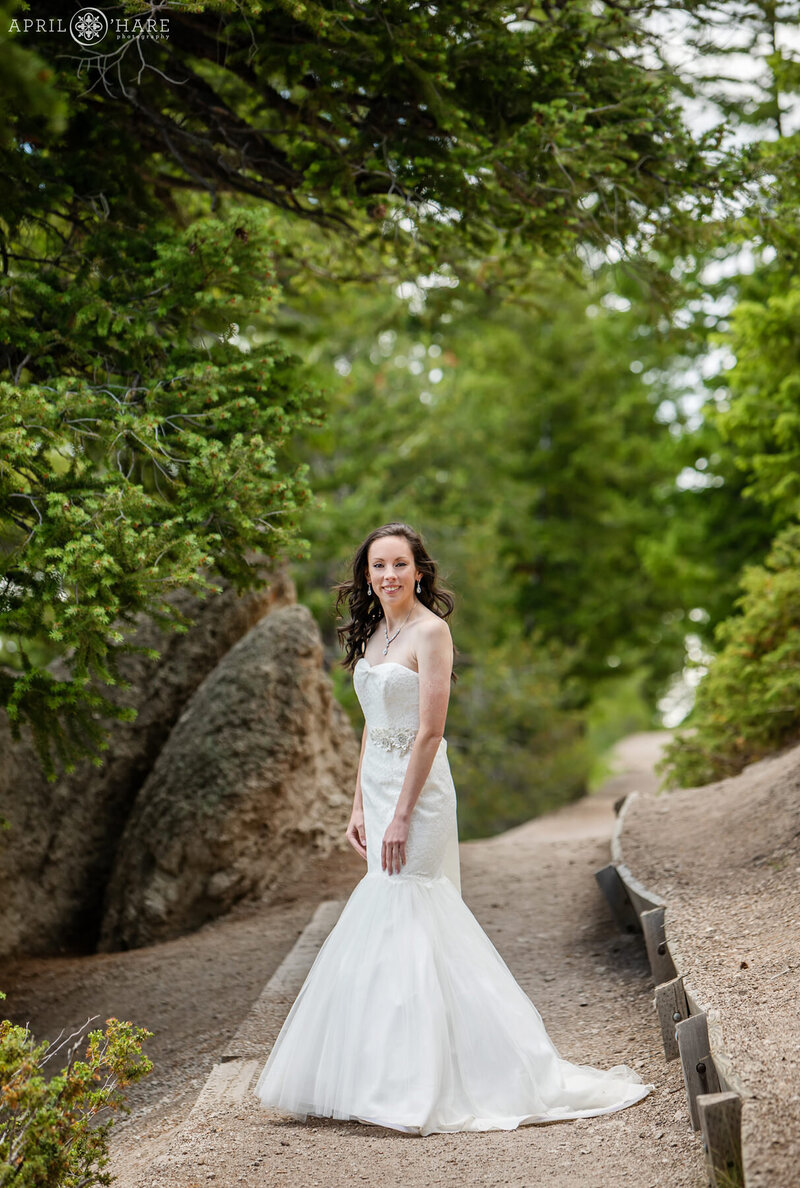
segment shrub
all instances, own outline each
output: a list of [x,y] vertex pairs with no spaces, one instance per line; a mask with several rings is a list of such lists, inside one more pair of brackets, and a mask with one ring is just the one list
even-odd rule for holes
[[[28,1028],[3,1020],[0,1024],[0,1186],[18,1188],[82,1188],[110,1184],[108,1141],[114,1111],[128,1112],[123,1089],[148,1073],[153,1064],[141,1051],[142,1042],[152,1033],[112,1017],[106,1021],[106,1029],[86,1032],[91,1019],[80,1032],[61,1041],[36,1043]],[[52,1076],[47,1076],[46,1065],[66,1057],[63,1067]],[[84,1060],[76,1058],[84,1040],[87,1044]]]

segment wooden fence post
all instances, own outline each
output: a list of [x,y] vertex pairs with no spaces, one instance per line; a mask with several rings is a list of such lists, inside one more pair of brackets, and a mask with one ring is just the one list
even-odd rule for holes
[[738,1094],[731,1092],[718,1092],[698,1095],[696,1102],[699,1116],[707,1168],[712,1188],[744,1188],[745,1183],[741,1142],[742,1099]]
[[667,945],[665,927],[665,908],[661,906],[642,912],[640,919],[653,978],[656,985],[674,979],[678,974]]
[[676,1034],[676,1025],[689,1017],[690,1012],[683,984],[684,974],[657,985],[655,991],[657,1012],[661,1029],[666,1061],[678,1059],[680,1055]]
[[687,1099],[692,1125],[695,1130],[700,1130],[700,1118],[697,1106],[697,1095],[716,1094],[721,1090],[710,1049],[706,1013],[700,1013],[676,1024],[676,1032]]
[[628,895],[625,885],[618,872],[616,866],[612,863],[595,872],[595,877],[607,901],[613,917],[617,925],[621,930],[630,933],[642,930],[638,915]]
[[[618,816],[611,842],[612,864],[594,875],[605,895],[617,924],[627,932],[638,926],[643,933],[655,987],[655,1001],[667,1060],[680,1059],[691,1123],[695,1130],[702,1130],[710,1188],[745,1188],[741,1125],[742,1105],[745,1091],[723,1046],[716,1012],[707,1013],[694,988],[684,985],[684,975],[679,973],[666,939],[665,920],[666,900],[640,883],[625,864],[622,846],[623,820],[639,794],[633,791],[614,806]],[[713,1035],[716,1056],[712,1058],[710,1028]]]

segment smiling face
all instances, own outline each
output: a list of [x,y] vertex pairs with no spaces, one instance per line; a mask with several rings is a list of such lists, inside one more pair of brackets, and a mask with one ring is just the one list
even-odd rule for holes
[[414,595],[415,582],[423,575],[415,568],[412,547],[404,536],[386,536],[373,541],[369,548],[367,579],[372,585],[374,591],[384,607],[390,610],[410,603]]

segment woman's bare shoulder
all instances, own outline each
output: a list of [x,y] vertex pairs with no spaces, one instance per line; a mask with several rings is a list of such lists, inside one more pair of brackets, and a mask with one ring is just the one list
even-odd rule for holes
[[425,608],[426,614],[420,621],[417,628],[419,641],[423,647],[430,648],[437,650],[446,649],[452,646],[452,640],[449,625],[436,613]]

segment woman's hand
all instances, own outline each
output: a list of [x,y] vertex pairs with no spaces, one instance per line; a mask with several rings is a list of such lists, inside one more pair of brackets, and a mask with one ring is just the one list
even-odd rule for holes
[[394,817],[388,826],[383,838],[381,859],[382,869],[387,870],[390,876],[393,872],[400,873],[401,867],[406,861],[406,845],[409,829],[409,822],[403,818]]
[[363,811],[354,809],[346,831],[347,839],[365,861],[367,859],[366,840]]

